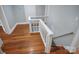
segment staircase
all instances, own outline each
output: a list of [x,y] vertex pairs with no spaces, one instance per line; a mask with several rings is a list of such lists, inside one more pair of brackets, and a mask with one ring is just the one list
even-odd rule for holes
[[0,28],[0,38],[5,35],[7,35],[4,31],[1,25]]
[[8,54],[9,53],[13,54],[14,52],[14,54],[18,53],[16,54],[20,53],[24,53],[22,54],[26,53],[24,54],[29,53],[50,53],[52,41],[53,33],[48,27],[46,24],[47,23],[43,23],[45,22],[40,19],[31,19],[31,16],[28,20],[28,22],[22,23],[16,23],[13,28],[8,31],[10,32],[6,34],[3,30],[4,29],[1,29],[2,35],[0,32],[0,36],[3,42],[2,47],[1,47],[4,52]]
[[2,35],[2,39],[4,44],[3,43],[2,48],[3,52],[4,52],[8,54],[20,54],[33,53],[44,53],[45,48],[41,37],[39,32],[34,33],[30,33],[29,30],[29,24],[22,24],[24,25],[20,24],[22,25],[17,25],[13,32],[9,35]]

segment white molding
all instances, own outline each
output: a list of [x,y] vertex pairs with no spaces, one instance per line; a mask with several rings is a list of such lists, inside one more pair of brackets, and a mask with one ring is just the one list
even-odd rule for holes
[[49,16],[29,16],[32,17],[36,17],[43,18],[47,18]]
[[2,39],[0,37],[0,54],[3,54],[4,53],[2,49],[1,48],[1,47],[3,43]]
[[40,33],[41,37],[45,47],[46,47],[46,44],[42,35],[40,31]]
[[[59,37],[72,33],[74,34],[74,32],[72,31],[68,32],[62,34],[58,34],[53,36],[54,38]],[[55,33],[55,32],[54,31],[54,33]]]
[[3,30],[8,34],[10,30],[9,24],[8,23],[7,18],[4,11],[3,6],[1,6],[1,8],[4,18],[5,21],[8,29],[8,32],[6,31],[3,25],[1,26],[3,26]]
[[1,20],[1,25],[3,29],[3,31],[7,34],[8,34],[5,30],[4,26],[3,25]]
[[74,32],[68,32],[70,33],[66,33],[62,35],[57,36],[53,36],[53,39],[61,37],[72,34],[74,34]]
[[1,20],[1,25],[4,31],[6,32],[4,26],[3,27],[2,22]]

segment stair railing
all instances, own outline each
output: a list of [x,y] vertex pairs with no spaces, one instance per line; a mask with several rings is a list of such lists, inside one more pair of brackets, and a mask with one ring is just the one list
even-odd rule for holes
[[29,18],[34,19],[42,19],[40,20],[44,21],[45,24],[47,24],[47,22],[48,16],[32,16]]
[[50,52],[52,42],[53,34],[53,33],[47,26],[41,19],[33,19],[29,18],[30,20],[30,32],[40,32],[41,36],[45,46],[45,52],[48,53]]

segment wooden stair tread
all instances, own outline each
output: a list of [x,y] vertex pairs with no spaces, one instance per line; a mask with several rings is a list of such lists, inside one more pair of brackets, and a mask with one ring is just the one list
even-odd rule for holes
[[29,31],[29,24],[22,24],[20,25],[21,24],[17,25],[15,29],[13,30],[12,35],[16,35],[24,33],[28,33]]
[[34,35],[40,35],[40,33],[38,32],[32,32],[29,34]]
[[37,52],[41,52],[39,53],[44,52],[44,47],[43,46],[39,46],[35,47],[31,46],[33,47],[20,47],[14,48],[16,47],[8,49],[6,52],[7,53],[26,53]]
[[20,39],[22,38],[19,39],[15,38],[17,39],[5,40],[4,39],[4,44],[7,43],[12,42],[10,43],[14,42],[25,41],[30,42],[28,41],[32,42],[39,41],[39,42],[43,40],[39,37],[37,38],[30,37],[26,37],[28,38],[24,38]]
[[[34,42],[29,41],[29,42],[23,41],[23,42],[22,41],[17,43],[16,42],[12,44],[11,42],[10,44],[7,43],[7,44],[4,44],[5,46],[3,46],[4,49],[3,50],[5,50],[5,51],[10,51],[10,50],[13,51],[14,48],[14,51],[19,48],[22,48],[22,49],[25,48],[26,51],[28,52],[28,51],[30,48],[39,50],[39,48],[41,48],[41,50],[40,51],[43,50],[44,51],[44,45],[42,41],[34,41]],[[38,47],[40,47],[38,48]],[[41,48],[42,47],[42,48]]]
[[7,35],[4,31],[1,25],[0,28],[0,36],[2,39],[2,36],[6,36]]
[[4,44],[6,46],[3,48],[9,47],[9,48],[13,47],[17,47],[22,46],[22,47],[25,46],[23,47],[27,46],[27,47],[31,46],[35,46],[36,44],[39,45],[44,45],[39,42],[35,43],[29,42],[27,44],[26,40],[24,43],[23,40],[20,44],[20,42],[16,43],[16,41],[14,45],[14,43],[10,43]]
[[29,24],[24,24],[22,25],[17,25],[13,32],[9,35],[3,35],[2,38],[4,44],[2,45],[2,49],[5,53],[9,53],[13,54],[14,52],[14,54],[19,53],[44,53],[44,49],[45,49],[42,39],[39,32],[30,33],[29,30]]
[[[37,41],[42,40],[40,35],[25,35],[23,36],[19,36],[13,37],[15,36],[9,37],[5,37],[4,39],[6,40],[3,40],[5,44],[6,41],[6,43],[9,42],[15,42],[16,40],[16,42],[21,40],[22,42],[22,40],[29,41],[32,41],[39,40]],[[30,39],[31,40],[29,40],[29,39]]]

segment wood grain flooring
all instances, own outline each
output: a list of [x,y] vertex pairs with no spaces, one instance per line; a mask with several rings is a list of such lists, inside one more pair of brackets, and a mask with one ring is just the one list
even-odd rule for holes
[[0,38],[7,35],[4,31],[1,25],[0,27]]
[[[29,33],[29,24],[25,24],[21,25],[17,25],[13,32],[9,35],[4,32],[1,26],[0,27],[0,39],[1,37],[3,42],[2,49],[6,54],[45,54],[44,49],[45,51],[45,48],[42,40],[39,32],[33,33]],[[49,54],[70,54],[72,53],[68,53],[70,52],[67,50],[62,46],[53,46],[52,45],[51,50]],[[79,49],[77,50],[75,50],[77,51],[72,54],[78,54],[79,54]]]
[[51,49],[50,54],[69,54],[71,53],[62,46],[52,46]]
[[4,44],[2,45],[2,49],[5,53],[10,54],[24,54],[31,53],[36,54],[40,54],[44,53],[45,48],[41,37],[39,32],[33,33],[29,33],[29,25],[28,24],[25,24],[21,25],[17,25],[13,32],[9,35],[5,35],[5,34],[3,31],[4,35],[1,36],[2,39]]

